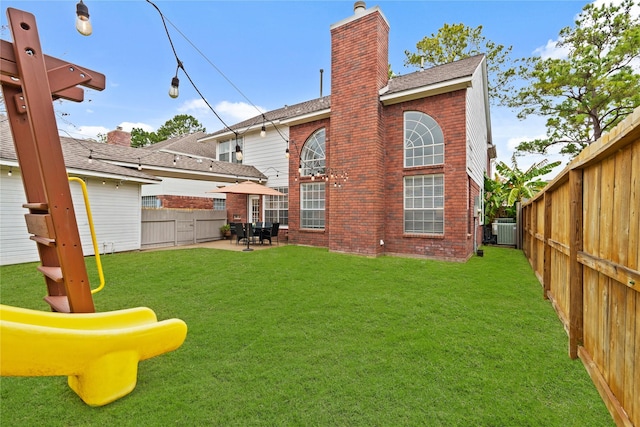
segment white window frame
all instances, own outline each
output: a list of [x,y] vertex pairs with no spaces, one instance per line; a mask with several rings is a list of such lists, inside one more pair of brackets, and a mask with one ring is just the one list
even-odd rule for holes
[[281,225],[288,225],[288,187],[275,187],[274,189],[284,194],[283,196],[266,196],[264,203],[264,214],[265,222],[278,223]]
[[304,183],[300,185],[300,227],[303,229],[324,229],[326,218],[325,212],[326,190],[325,181],[319,182]]
[[443,174],[431,174],[427,175],[406,176],[404,179],[404,191],[403,195],[404,207],[404,214],[403,223],[404,233],[409,234],[444,235],[444,205],[445,199],[444,195],[445,185]]
[[[218,142],[216,151],[218,160],[224,162],[226,162],[242,164],[242,161],[238,161],[236,157],[236,153],[235,149],[236,145],[236,137],[225,141]],[[243,137],[239,137],[237,140],[237,144],[243,151]]]
[[308,138],[303,147],[300,156],[302,169],[300,175],[302,176],[321,175],[325,173],[326,169],[326,153],[325,149],[326,135],[326,131],[324,127],[316,131]]
[[404,168],[437,165],[444,163],[444,138],[442,130],[436,121],[430,116],[424,113],[417,111],[405,111],[404,116]]

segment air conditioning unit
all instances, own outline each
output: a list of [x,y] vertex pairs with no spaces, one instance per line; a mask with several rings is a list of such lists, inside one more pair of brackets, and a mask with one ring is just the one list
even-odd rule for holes
[[492,230],[493,234],[497,236],[497,244],[502,245],[507,245],[516,246],[517,226],[513,218],[497,218],[496,222],[492,223]]

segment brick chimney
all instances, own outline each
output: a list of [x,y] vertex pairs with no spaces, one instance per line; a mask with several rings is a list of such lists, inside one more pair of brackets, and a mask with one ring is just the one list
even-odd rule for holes
[[127,147],[131,146],[131,134],[128,132],[122,130],[122,129],[119,125],[116,129],[111,131],[107,133],[107,144],[122,146],[127,146]]
[[389,24],[377,6],[367,9],[364,1],[357,1],[354,6],[353,15],[331,26],[331,112],[329,137],[326,143],[327,167],[349,172],[349,181],[339,189],[327,184],[329,231],[329,250],[375,255],[384,252],[379,242],[384,236],[384,159],[384,135],[382,109],[379,99],[379,90],[388,84],[388,46]]

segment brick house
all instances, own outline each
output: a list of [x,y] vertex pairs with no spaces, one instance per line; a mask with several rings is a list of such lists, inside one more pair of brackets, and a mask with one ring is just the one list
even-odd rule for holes
[[[355,4],[353,15],[331,26],[331,95],[262,114],[262,122],[287,131],[289,155],[288,173],[288,234],[290,243],[326,247],[332,251],[374,256],[389,254],[463,261],[470,257],[481,238],[483,180],[496,151],[492,144],[487,87],[486,58],[480,55],[390,79],[388,75],[388,45],[389,23],[378,7],[366,8],[363,1]],[[233,126],[245,132],[244,149],[252,150],[251,125],[260,122],[259,116]],[[223,137],[225,130],[209,136],[210,140]],[[234,208],[243,209],[242,202]]]

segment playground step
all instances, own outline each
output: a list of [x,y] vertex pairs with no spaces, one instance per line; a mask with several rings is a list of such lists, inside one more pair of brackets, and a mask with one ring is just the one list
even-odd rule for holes
[[46,246],[53,247],[57,244],[56,243],[55,239],[48,238],[40,236],[30,236],[30,239],[38,243]]
[[48,204],[46,203],[27,203],[22,205],[22,207],[27,209],[41,211],[48,211]]
[[63,277],[62,270],[60,267],[56,267],[38,266],[37,268],[41,273],[55,282],[61,282],[63,281]]
[[71,313],[69,302],[67,296],[47,296],[43,299],[49,304],[53,311],[61,313]]

